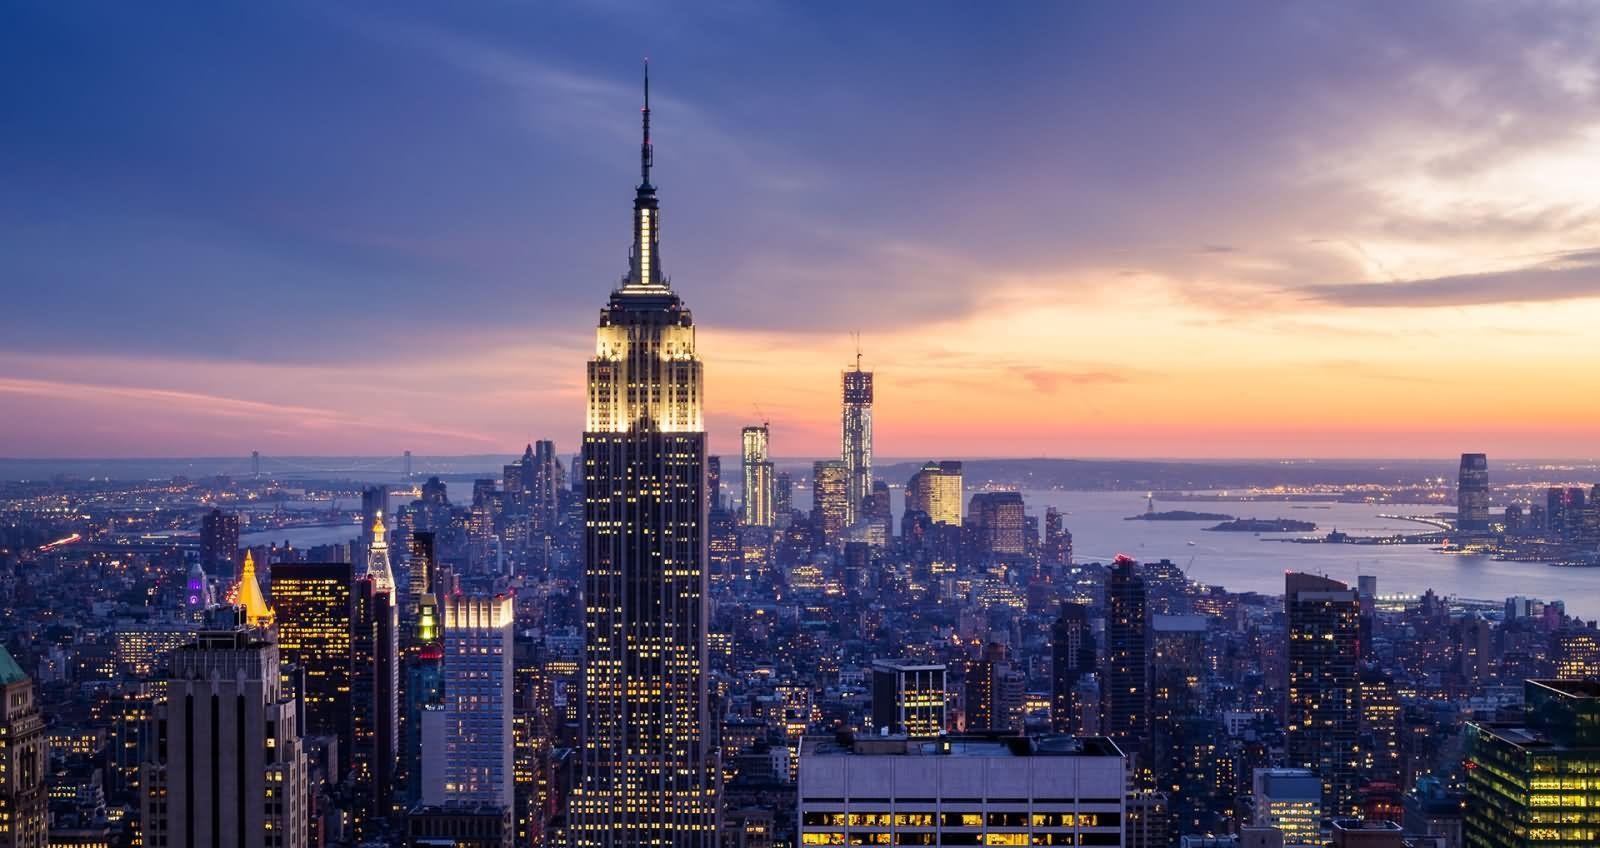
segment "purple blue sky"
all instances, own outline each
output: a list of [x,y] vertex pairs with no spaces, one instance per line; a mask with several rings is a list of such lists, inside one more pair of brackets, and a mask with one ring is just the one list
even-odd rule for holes
[[639,59],[650,55],[664,264],[701,326],[714,447],[733,450],[739,425],[769,417],[778,455],[822,454],[836,448],[838,378],[858,330],[878,382],[878,452],[888,455],[1426,456],[1481,449],[1503,456],[1592,456],[1600,430],[1595,329],[1600,313],[1600,6],[1584,3],[846,4],[596,2],[582,3],[12,4],[0,35],[0,456],[119,456],[512,451],[533,437],[571,445],[583,423],[581,381],[598,307],[625,267],[637,144]]

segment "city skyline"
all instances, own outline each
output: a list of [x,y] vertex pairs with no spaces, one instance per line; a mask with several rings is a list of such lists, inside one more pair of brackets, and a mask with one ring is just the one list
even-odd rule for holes
[[[657,131],[675,150],[658,179],[675,197],[669,266],[697,281],[701,352],[712,366],[705,414],[712,453],[733,454],[743,426],[771,419],[774,456],[827,456],[837,442],[836,373],[851,364],[857,331],[875,383],[875,453],[889,456],[1446,457],[1467,446],[1501,457],[1588,455],[1597,434],[1594,401],[1579,391],[1582,341],[1597,315],[1599,223],[1579,177],[1596,144],[1597,13],[1580,7],[1255,7],[1251,16],[1065,8],[1009,17],[938,7],[910,19],[886,9],[640,12],[621,24],[583,9],[490,16],[437,10],[332,11],[296,5],[180,16],[148,11],[25,8],[0,40],[3,66],[37,84],[11,93],[0,174],[14,190],[0,205],[0,246],[19,299],[0,328],[0,393],[30,411],[0,425],[8,456],[508,453],[536,434],[580,431],[585,314],[612,275],[616,214],[592,188],[625,179],[638,56],[648,51],[672,85]],[[1516,384],[1518,402],[1443,417],[1437,400]],[[93,61],[50,47],[61,39],[83,44]]]

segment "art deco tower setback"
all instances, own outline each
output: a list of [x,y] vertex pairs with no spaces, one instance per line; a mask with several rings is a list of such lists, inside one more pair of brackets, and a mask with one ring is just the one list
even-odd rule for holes
[[657,191],[650,181],[651,153],[647,79],[640,182],[635,196],[631,269],[600,313],[595,356],[588,365],[587,421],[582,450],[585,535],[585,638],[581,695],[580,775],[569,804],[572,841],[582,846],[709,846],[716,837],[716,802],[707,719],[707,458],[702,416],[702,375],[691,314],[671,288],[659,262]]

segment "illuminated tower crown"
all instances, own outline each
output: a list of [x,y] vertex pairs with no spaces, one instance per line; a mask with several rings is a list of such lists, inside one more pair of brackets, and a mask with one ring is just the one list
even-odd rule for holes
[[237,583],[233,590],[231,599],[235,604],[244,608],[246,620],[250,625],[261,627],[271,626],[275,619],[274,611],[267,604],[261,591],[256,573],[253,554],[247,549],[243,566]]
[[388,552],[387,533],[381,511],[376,516],[373,528],[373,539],[369,547],[366,575],[373,578],[376,592],[386,592],[394,597],[394,579]]

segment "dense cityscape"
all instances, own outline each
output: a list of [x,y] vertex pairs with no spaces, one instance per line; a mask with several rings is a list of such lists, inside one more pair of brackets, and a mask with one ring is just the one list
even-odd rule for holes
[[805,846],[1124,846],[1128,848],[1563,848],[1600,845],[1600,606],[1582,584],[1600,565],[1600,467],[1585,461],[1500,460],[1463,443],[1432,459],[1333,462],[996,459],[956,442],[942,456],[890,459],[874,452],[877,393],[895,375],[875,372],[870,339],[839,372],[826,458],[786,447],[786,420],[755,411],[736,426],[738,453],[713,453],[705,395],[718,363],[697,350],[694,282],[676,285],[665,272],[646,63],[627,269],[603,300],[583,375],[584,427],[578,441],[550,432],[476,456],[251,456],[158,460],[0,459],[0,848],[330,848],[336,846],[504,848],[801,848]]

